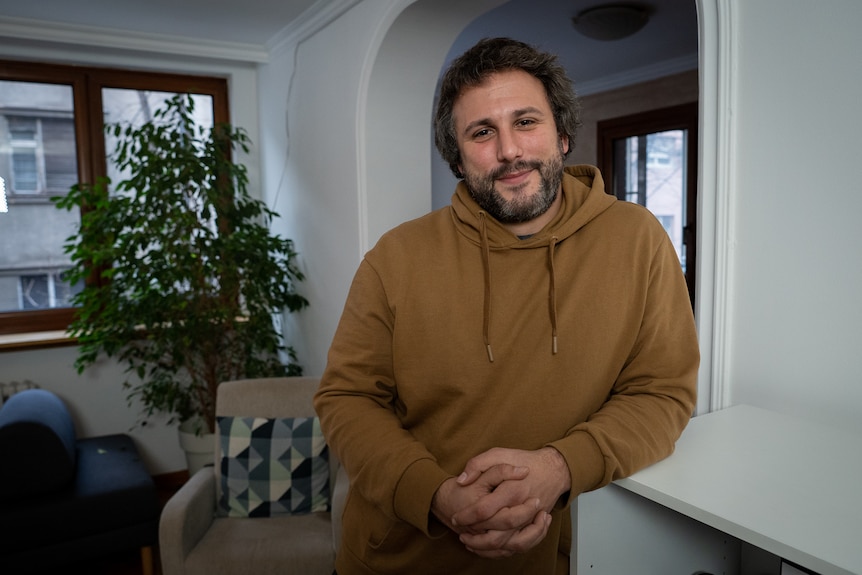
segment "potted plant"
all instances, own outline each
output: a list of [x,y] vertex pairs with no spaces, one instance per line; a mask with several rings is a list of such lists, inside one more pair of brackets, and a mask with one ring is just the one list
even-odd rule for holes
[[276,214],[248,194],[246,167],[231,160],[234,150],[248,151],[250,143],[245,131],[225,124],[208,129],[195,126],[193,98],[182,93],[170,99],[142,125],[112,124],[106,127],[118,142],[110,155],[124,176],[109,193],[107,177],[91,185],[75,184],[68,195],[54,200],[59,209],[82,209],[79,230],[67,239],[65,249],[73,262],[66,279],[85,286],[72,300],[79,310],[69,329],[80,345],[75,365],[79,373],[103,354],[126,365],[128,399],[142,404],[142,424],[153,414],[165,414],[170,422],[197,422],[197,431],[214,432],[217,385],[232,379],[302,374],[293,349],[285,345],[273,323],[273,314],[303,309],[308,303],[294,288],[304,278],[297,266],[293,243],[270,232],[268,225]]

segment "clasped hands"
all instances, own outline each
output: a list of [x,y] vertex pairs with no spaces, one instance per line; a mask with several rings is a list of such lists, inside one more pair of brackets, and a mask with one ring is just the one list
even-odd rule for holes
[[484,558],[501,558],[528,551],[540,543],[546,537],[551,521],[550,512],[561,495],[570,489],[571,479],[566,462],[558,451],[549,446],[535,451],[495,448],[471,458],[460,477],[447,479],[438,489],[432,501],[432,511],[439,520],[459,535],[460,540],[468,550]]

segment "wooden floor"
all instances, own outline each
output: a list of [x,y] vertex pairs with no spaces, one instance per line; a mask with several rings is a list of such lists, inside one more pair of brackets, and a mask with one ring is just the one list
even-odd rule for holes
[[[59,573],[77,573],[89,575],[143,575],[142,565],[140,552],[136,550],[114,553],[87,562],[71,564],[60,569],[54,568],[49,572],[53,575]],[[158,554],[153,553],[154,575],[161,575],[161,567]],[[48,575],[48,571],[39,575]]]

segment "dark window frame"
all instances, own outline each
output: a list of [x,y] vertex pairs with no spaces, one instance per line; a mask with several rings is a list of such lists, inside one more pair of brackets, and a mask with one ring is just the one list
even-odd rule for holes
[[686,200],[685,221],[683,225],[683,241],[686,247],[685,257],[686,281],[692,306],[694,306],[696,289],[697,223],[698,140],[698,101],[629,115],[597,122],[597,164],[601,171],[608,193],[613,193],[614,187],[614,141],[621,139],[672,130],[687,130],[686,185]]
[[[0,80],[62,84],[71,85],[73,93],[78,178],[81,183],[93,183],[98,178],[107,174],[107,165],[102,117],[102,88],[111,88],[204,94],[212,97],[214,124],[229,123],[228,83],[226,78],[200,75],[166,73],[0,60]],[[53,331],[65,331],[73,319],[75,308],[56,308],[40,310],[0,312],[0,335],[7,335]],[[90,281],[96,281],[99,274],[93,274]]]

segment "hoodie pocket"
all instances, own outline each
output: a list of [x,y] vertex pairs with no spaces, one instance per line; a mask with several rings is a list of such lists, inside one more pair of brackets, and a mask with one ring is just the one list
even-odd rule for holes
[[387,564],[398,556],[403,555],[411,538],[419,534],[418,530],[404,522],[390,517],[352,490],[346,502],[343,518],[343,539],[353,551],[366,565],[378,569],[384,568]]

